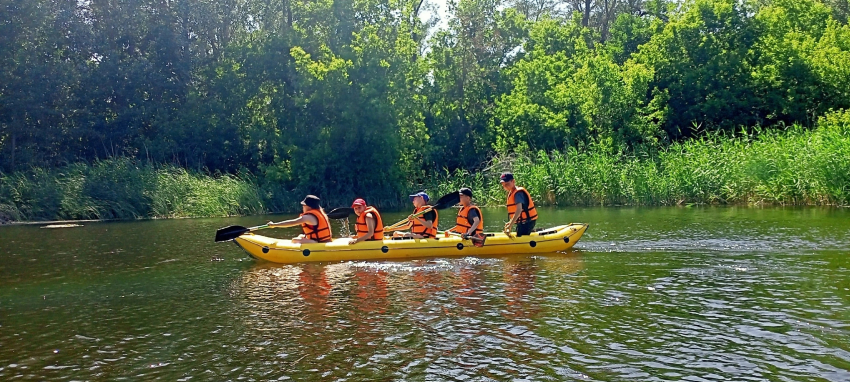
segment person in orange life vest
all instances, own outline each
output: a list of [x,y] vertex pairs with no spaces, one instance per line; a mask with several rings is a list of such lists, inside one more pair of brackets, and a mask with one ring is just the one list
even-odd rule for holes
[[462,234],[464,239],[466,239],[470,236],[483,232],[483,216],[479,208],[471,203],[473,194],[471,189],[467,188],[462,188],[459,190],[460,198],[460,203],[462,207],[457,214],[456,226],[449,230],[451,231]]
[[508,193],[507,203],[509,222],[505,224],[504,233],[510,233],[513,224],[517,224],[516,232],[518,237],[530,234],[534,229],[537,218],[537,211],[528,191],[521,187],[516,187],[515,180],[512,173],[507,172],[500,175],[500,182],[502,186]]
[[[400,227],[389,229],[385,229],[385,232],[395,231],[392,237],[399,237],[420,239],[425,238],[436,238],[438,215],[435,209],[418,216],[412,216],[418,213],[432,207],[427,204],[429,200],[429,196],[424,192],[420,192],[409,196],[415,208],[412,214],[408,216],[408,223]],[[396,231],[410,228],[411,232],[398,232]]]
[[352,237],[348,244],[355,244],[367,240],[382,240],[384,236],[383,233],[383,225],[381,217],[377,210],[373,207],[367,206],[365,200],[357,198],[353,203],[352,207],[357,217],[355,225],[357,235]]
[[324,211],[321,207],[319,198],[313,195],[307,195],[301,203],[303,213],[297,218],[283,221],[275,223],[270,221],[266,224],[271,228],[296,226],[301,224],[303,233],[292,240],[293,243],[299,243],[303,244],[328,242],[332,241],[332,233],[328,218]]

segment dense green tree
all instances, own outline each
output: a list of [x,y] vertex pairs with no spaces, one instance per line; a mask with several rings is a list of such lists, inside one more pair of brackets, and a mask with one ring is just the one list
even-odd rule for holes
[[640,47],[640,51],[635,57],[635,61],[652,67],[656,75],[651,85],[651,90],[655,97],[663,97],[669,110],[664,128],[667,134],[673,138],[692,137],[703,131],[719,129],[733,130],[737,127],[761,122],[759,113],[753,107],[754,84],[751,74],[753,70],[750,55],[757,36],[756,30],[747,16],[747,10],[736,0],[695,0],[681,13],[671,18],[661,31]]
[[500,2],[496,0],[462,0],[457,3],[450,3],[453,16],[447,29],[437,33],[431,41],[430,70],[431,84],[428,95],[430,109],[426,118],[430,139],[428,164],[438,170],[442,167],[453,169],[464,167],[473,169],[485,161],[491,149],[494,137],[489,127],[496,97],[505,90],[501,71],[519,57],[517,49],[525,32],[524,18],[511,9],[500,11]]
[[810,0],[775,0],[759,9],[754,21],[759,29],[759,37],[751,52],[754,57],[753,74],[757,93],[750,96],[754,102],[758,101],[768,123],[782,122],[789,125],[798,122],[811,125],[830,108],[850,108],[850,50],[850,26],[841,25],[832,18],[830,9],[823,4]]
[[535,24],[526,47],[529,53],[510,70],[513,81],[512,91],[500,98],[496,109],[498,140],[496,146],[502,152],[533,150],[552,150],[590,143],[595,140],[608,142],[619,146],[658,141],[657,123],[650,120],[652,112],[650,106],[644,103],[652,73],[651,69],[642,64],[630,62],[620,67],[606,50],[592,50],[590,42],[590,31],[580,25],[580,19],[576,18],[565,25],[552,20]]
[[435,20],[421,21],[424,0],[236,0],[210,1],[94,0],[82,2],[0,0],[0,172],[55,166],[110,157],[126,157],[216,173],[251,173],[268,189],[283,193],[311,192],[337,198],[368,195],[387,205],[443,170],[479,169],[496,154],[575,150],[593,146],[615,152],[663,149],[668,143],[717,131],[739,131],[742,127],[811,124],[831,109],[850,109],[850,31],[845,0],[460,0],[451,2],[443,29],[431,30]]
[[3,1],[0,7],[0,84],[0,158],[0,170],[13,170],[33,164],[46,164],[53,165],[76,159],[75,155],[80,148],[74,141],[80,137],[80,131],[64,124],[64,120],[80,113],[74,106],[73,90],[80,85],[80,74],[76,68],[87,65],[82,54],[86,49],[86,32],[82,17],[72,3],[45,1]]

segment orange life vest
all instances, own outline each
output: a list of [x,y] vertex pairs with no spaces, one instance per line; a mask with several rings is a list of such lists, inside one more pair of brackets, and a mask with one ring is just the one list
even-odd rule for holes
[[471,205],[466,207],[462,207],[458,213],[456,221],[456,226],[451,230],[465,235],[472,226],[473,220],[468,217],[469,211],[473,209],[477,211],[479,215],[480,220],[478,226],[473,234],[477,234],[483,232],[483,228],[484,224],[483,215],[478,207],[473,205]]
[[[420,223],[418,219],[414,219],[412,222],[411,231],[413,233],[418,234],[426,238],[432,238],[436,237],[437,231],[438,214],[436,210],[432,210],[435,214],[435,218],[432,224],[432,228],[428,228]],[[424,205],[415,209],[414,214],[418,213],[432,207],[428,205]],[[422,216],[417,217],[422,219]]]
[[313,209],[301,214],[301,216],[308,215],[312,215],[317,219],[318,223],[317,225],[312,225],[305,223],[301,224],[303,233],[305,234],[306,238],[314,240],[318,242],[328,242],[332,241],[332,234],[328,219],[324,212],[318,209]]
[[515,201],[515,197],[516,193],[521,191],[526,194],[528,201],[528,209],[520,212],[521,213],[520,217],[516,221],[516,223],[523,223],[532,220],[537,220],[538,216],[534,203],[531,198],[529,193],[523,187],[517,187],[508,195],[507,202],[508,218],[512,219],[517,209],[517,204]]
[[368,213],[372,213],[376,220],[375,231],[371,238],[366,240],[382,240],[384,236],[383,231],[383,226],[382,219],[380,215],[377,210],[373,207],[369,206],[357,218],[355,226],[358,238],[359,237],[369,232],[368,227],[366,221],[366,216]]

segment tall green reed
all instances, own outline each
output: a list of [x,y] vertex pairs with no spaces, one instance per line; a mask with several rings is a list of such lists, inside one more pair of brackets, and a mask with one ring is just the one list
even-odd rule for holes
[[500,171],[514,171],[518,184],[528,189],[538,205],[670,205],[693,204],[806,205],[847,205],[850,201],[850,112],[838,111],[825,115],[813,131],[795,125],[787,129],[757,130],[753,133],[735,137],[712,135],[673,144],[661,150],[647,153],[631,153],[597,145],[582,150],[570,149],[564,152],[537,153],[496,157],[483,172],[471,173],[461,170],[451,174],[439,174],[430,179],[431,188],[443,191],[466,185],[477,191],[479,204],[502,205],[506,195],[497,182]]
[[222,216],[265,212],[262,192],[253,178],[244,178],[234,175],[214,175],[191,173],[184,169],[170,166],[159,167],[139,163],[129,158],[116,158],[96,162],[92,164],[78,163],[50,170],[38,168],[6,175],[0,173],[0,220],[19,221],[68,219],[121,219],[212,216]]

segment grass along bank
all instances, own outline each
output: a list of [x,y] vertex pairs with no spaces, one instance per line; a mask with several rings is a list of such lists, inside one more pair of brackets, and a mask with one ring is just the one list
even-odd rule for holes
[[537,203],[547,205],[668,205],[691,204],[794,205],[850,205],[850,112],[842,111],[828,114],[820,119],[817,128],[810,130],[795,126],[784,131],[766,130],[762,133],[732,138],[721,136],[707,137],[674,144],[660,151],[639,155],[616,152],[597,146],[581,151],[556,152],[495,158],[486,171],[473,173],[462,171],[438,176],[430,182],[436,195],[465,185],[478,191],[478,203],[484,205],[504,205],[505,193],[497,183],[500,171],[512,170],[518,178],[518,184],[528,189]]
[[261,192],[253,179],[230,175],[213,176],[204,174],[192,173],[184,169],[171,166],[160,167],[140,164],[128,158],[119,158],[100,161],[93,164],[77,163],[55,169],[37,169],[0,176],[0,222],[47,220],[167,218],[180,217],[222,216],[242,214],[253,214],[267,211]]
[[[506,195],[497,182],[500,171],[512,170],[518,178],[518,183],[529,190],[537,203],[543,205],[668,205],[691,204],[804,205],[850,205],[850,112],[833,112],[821,119],[815,130],[792,127],[784,131],[770,130],[759,134],[733,138],[715,136],[678,143],[650,154],[634,155],[594,146],[587,150],[495,157],[487,170],[476,172],[460,171],[433,175],[426,183],[426,188],[435,198],[464,186],[475,189],[478,203],[484,205],[503,205]],[[130,159],[120,158],[88,164],[78,163],[51,170],[39,169],[0,175],[0,222],[47,220],[166,218],[246,215],[273,212],[296,212],[304,192],[283,190],[278,185],[268,184],[253,176],[217,175],[190,172],[178,167],[141,164]],[[376,204],[386,209],[407,205],[404,197],[410,189],[399,191],[399,200]],[[324,197],[332,205],[344,205],[345,197]]]

